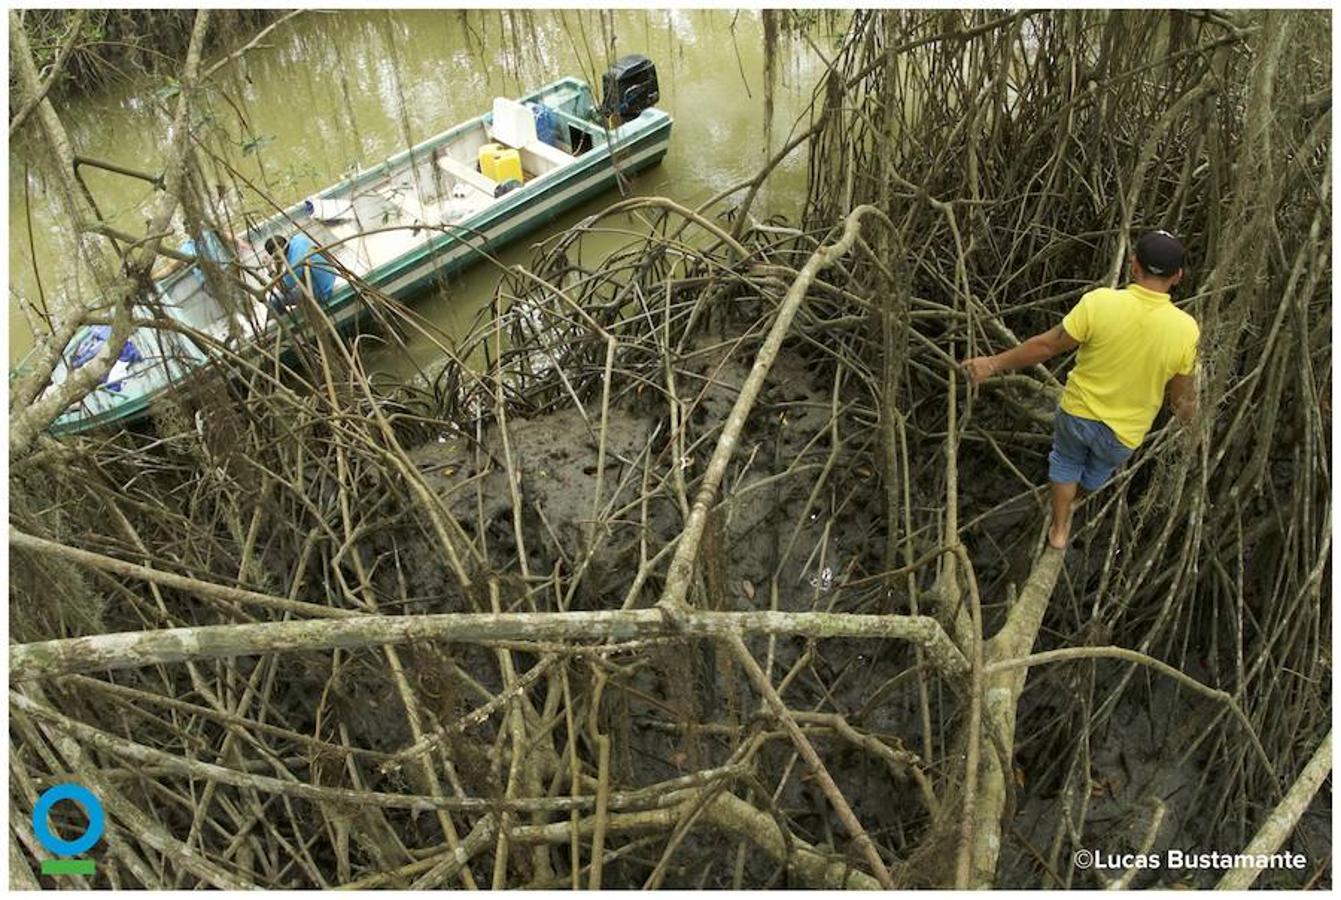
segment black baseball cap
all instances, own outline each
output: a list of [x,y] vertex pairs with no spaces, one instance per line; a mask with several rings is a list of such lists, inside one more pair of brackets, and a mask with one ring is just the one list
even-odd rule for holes
[[1166,230],[1154,230],[1141,236],[1135,246],[1135,254],[1143,269],[1153,275],[1160,277],[1170,276],[1183,267],[1185,253],[1182,243]]

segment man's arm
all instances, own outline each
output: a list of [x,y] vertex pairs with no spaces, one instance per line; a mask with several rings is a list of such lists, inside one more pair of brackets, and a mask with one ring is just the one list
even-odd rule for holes
[[1194,376],[1178,374],[1172,377],[1169,383],[1169,407],[1184,425],[1189,424],[1197,411],[1198,401],[1196,386]]
[[1034,336],[1011,349],[992,356],[976,357],[964,361],[962,365],[973,385],[977,386],[991,376],[1043,362],[1059,354],[1073,350],[1080,344],[1066,332],[1061,324],[1052,329]]

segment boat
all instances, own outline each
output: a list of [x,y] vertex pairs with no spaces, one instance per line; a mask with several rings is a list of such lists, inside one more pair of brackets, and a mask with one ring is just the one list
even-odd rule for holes
[[[238,230],[233,250],[225,254],[259,297],[272,282],[265,244],[271,236],[305,234],[315,247],[305,258],[315,265],[319,252],[337,276],[321,307],[338,328],[349,328],[368,308],[359,295],[363,285],[401,301],[549,222],[567,210],[610,189],[620,175],[630,175],[658,163],[668,150],[672,118],[653,106],[659,98],[655,68],[648,58],[634,54],[616,61],[605,74],[600,104],[585,81],[568,76],[515,99],[496,98],[490,111],[462,123],[343,180],[252,227]],[[58,435],[130,423],[147,415],[154,400],[186,381],[210,362],[209,338],[240,348],[290,336],[298,318],[273,304],[249,297],[241,310],[212,296],[198,260],[154,282],[153,302],[136,305],[136,320],[167,315],[185,329],[137,327],[105,381],[62,413],[48,429]],[[63,382],[71,367],[90,359],[109,329],[83,328],[69,344],[47,390]],[[205,251],[214,257],[221,244],[207,236]]]

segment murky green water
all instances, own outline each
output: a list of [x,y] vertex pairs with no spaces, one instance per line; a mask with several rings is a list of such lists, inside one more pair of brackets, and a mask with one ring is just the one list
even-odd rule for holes
[[[608,62],[609,33],[598,10],[519,12],[422,11],[309,12],[275,30],[261,48],[214,78],[205,109],[217,139],[227,136],[230,162],[284,204],[326,186],[354,166],[365,166],[488,109],[494,96],[510,96],[570,73],[597,83]],[[670,150],[661,165],[636,177],[632,193],[665,195],[691,206],[756,173],[765,161],[763,106],[764,55],[762,21],[759,12],[716,10],[634,10],[612,15],[616,56],[638,51],[658,64],[662,108],[676,117]],[[87,278],[73,268],[64,221],[38,167],[43,151],[35,126],[28,126],[10,149],[10,361],[31,347],[32,333],[17,300],[57,292],[80,296]],[[153,172],[159,164],[168,115],[157,96],[162,80],[137,84],[59,107],[77,152]],[[829,29],[819,25],[807,41],[784,39],[778,48],[772,145],[776,151],[808,104],[826,55],[834,48]],[[496,270],[478,265],[448,287],[413,300],[415,309],[450,335],[460,333],[489,299],[497,279]],[[105,217],[122,230],[142,233],[153,189],[144,182],[85,168],[86,180]],[[754,216],[779,213],[795,218],[804,189],[805,153],[801,149],[785,162],[753,209]],[[504,264],[524,263],[530,255],[529,245],[620,198],[614,189],[500,254]],[[421,364],[437,353],[427,341],[410,348]]]

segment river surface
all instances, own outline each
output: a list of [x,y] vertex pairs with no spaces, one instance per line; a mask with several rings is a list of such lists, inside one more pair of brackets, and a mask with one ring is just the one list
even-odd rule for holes
[[[763,23],[759,11],[701,10],[628,10],[609,13],[588,9],[523,11],[311,11],[281,25],[259,47],[215,75],[202,107],[215,146],[227,145],[231,164],[285,205],[489,108],[494,96],[513,96],[570,73],[599,86],[613,32],[615,55],[643,53],[657,64],[662,108],[675,118],[670,150],[661,165],[635,177],[631,194],[667,196],[692,207],[758,172],[768,157],[786,142],[798,117],[803,117],[843,23],[842,16],[823,17],[806,37],[781,37],[776,51],[771,151],[765,147]],[[67,226],[42,168],[45,152],[35,122],[12,142],[10,160],[10,365],[31,347],[34,335],[18,299],[61,293],[78,297],[89,278],[73,265]],[[108,91],[57,103],[76,153],[151,172],[159,171],[171,100],[167,78],[143,79]],[[484,264],[413,300],[414,308],[449,336],[459,336],[493,294],[498,271]],[[145,182],[84,167],[85,178],[105,218],[120,229],[142,235],[155,190]],[[795,221],[805,192],[806,152],[802,147],[785,160],[751,210],[756,217],[780,213]],[[620,199],[615,188],[500,253],[504,264],[527,263],[531,245]],[[426,366],[438,352],[425,340],[409,347],[414,363]],[[382,360],[375,367],[401,369],[401,364]]]

